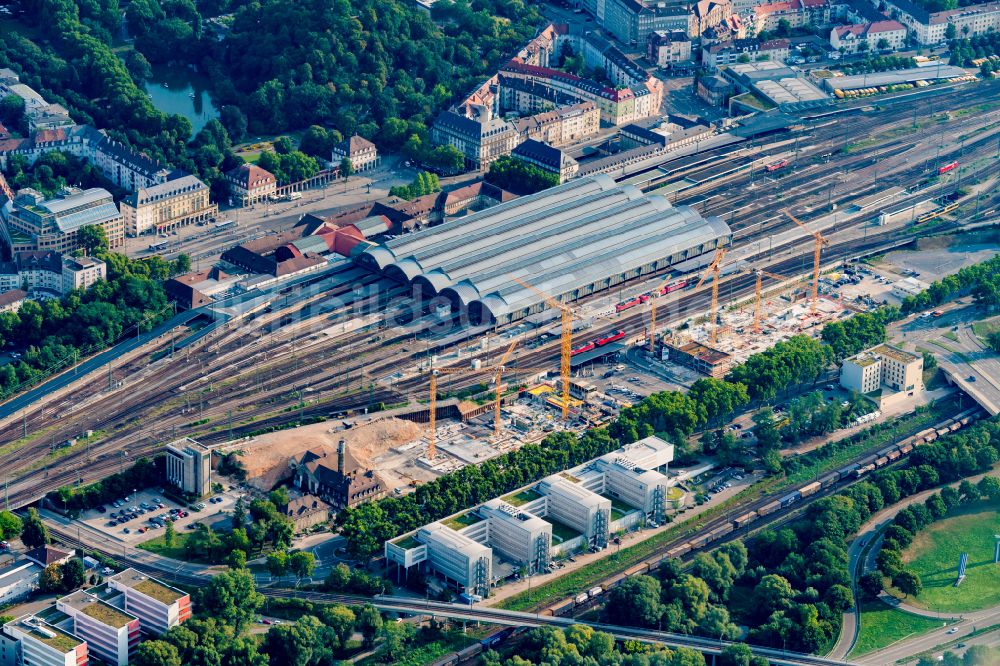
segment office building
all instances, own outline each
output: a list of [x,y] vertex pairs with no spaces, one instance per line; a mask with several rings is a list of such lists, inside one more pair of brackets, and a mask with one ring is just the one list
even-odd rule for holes
[[71,618],[72,634],[86,642],[90,653],[113,666],[127,666],[129,660],[140,640],[141,623],[137,617],[83,590],[79,590],[56,601],[56,610]]
[[211,486],[211,450],[190,438],[182,438],[167,445],[165,449],[166,459],[166,473],[167,481],[178,488],[183,492],[192,494],[200,497],[209,493]]
[[107,578],[107,589],[124,594],[124,604],[116,600],[117,605],[123,605],[125,610],[138,618],[144,632],[157,635],[188,620],[192,613],[192,608],[190,595],[130,568]]
[[433,569],[466,593],[487,597],[492,576],[492,550],[455,530],[440,523],[436,522],[419,529],[415,538],[426,545],[428,562]]
[[603,548],[608,543],[611,506],[611,500],[590,491],[556,473],[543,479],[538,486],[538,491],[547,497],[547,516],[553,518],[583,535],[589,545]]
[[25,615],[4,624],[0,638],[0,660],[4,665],[21,666],[87,666],[89,662],[89,652],[87,642],[32,615]]
[[215,219],[218,213],[218,206],[210,202],[208,187],[196,177],[188,175],[173,179],[163,183],[140,188],[122,200],[121,207],[127,233],[132,237],[147,233],[163,233],[194,223],[203,223]]
[[7,231],[12,241],[12,250],[19,251],[52,250],[63,253],[69,253],[81,247],[77,239],[78,232],[82,227],[95,225],[103,228],[108,241],[109,248],[116,249],[124,245],[124,222],[111,194],[104,189],[94,188],[83,191],[73,188],[65,188],[58,196],[49,200],[33,189],[23,189],[18,192],[13,202],[13,207],[7,220]]
[[98,281],[106,279],[106,264],[101,260],[85,256],[77,257],[63,255],[62,260],[62,294],[74,289],[86,290]]
[[43,567],[30,559],[11,555],[5,555],[0,563],[0,604],[7,605],[27,596],[38,589],[39,577]]
[[465,156],[466,167],[475,170],[486,171],[491,163],[502,156],[509,155],[517,144],[518,134],[513,124],[499,118],[483,121],[473,119],[452,111],[444,111],[437,117],[432,128],[432,141],[437,145],[451,145]]
[[869,394],[884,387],[897,392],[911,392],[915,390],[922,390],[923,357],[886,344],[882,344],[844,360],[841,368],[840,383],[844,388],[864,394]]
[[532,572],[541,571],[547,566],[552,540],[552,525],[541,518],[499,499],[489,500],[477,511],[488,523],[488,544],[503,556],[518,565],[527,567]]

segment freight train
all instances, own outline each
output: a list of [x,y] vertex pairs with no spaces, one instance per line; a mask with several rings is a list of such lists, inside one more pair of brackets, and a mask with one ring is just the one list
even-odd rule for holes
[[[739,529],[749,526],[760,518],[792,506],[801,500],[846,480],[857,479],[881,467],[891,464],[912,452],[913,448],[933,441],[944,434],[958,430],[970,424],[978,418],[979,408],[972,408],[888,447],[857,462],[825,475],[779,498],[766,503],[725,523],[671,548],[665,555],[655,557],[635,565],[607,581],[600,589],[606,590],[613,588],[630,576],[646,574],[659,568],[664,561],[681,557],[693,551],[704,547]],[[543,610],[542,614],[559,616],[568,613],[581,604],[576,598],[560,602]]]
[[519,634],[527,629],[523,627],[507,627],[457,652],[453,652],[443,656],[431,663],[431,666],[453,666],[469,660],[488,650],[495,648],[510,638]]
[[[637,306],[648,302],[653,295],[653,290],[639,295],[629,300],[618,303],[614,308],[617,314]],[[682,278],[673,281],[660,288],[658,292],[661,296],[694,284],[695,283],[687,278]]]
[[623,330],[618,330],[610,335],[590,342],[572,350],[570,355],[575,355],[593,350],[624,338],[626,334]]

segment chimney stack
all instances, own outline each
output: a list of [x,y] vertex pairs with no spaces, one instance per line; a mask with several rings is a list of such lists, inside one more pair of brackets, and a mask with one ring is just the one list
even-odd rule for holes
[[344,476],[345,454],[345,439],[340,439],[338,443],[338,472],[342,477]]

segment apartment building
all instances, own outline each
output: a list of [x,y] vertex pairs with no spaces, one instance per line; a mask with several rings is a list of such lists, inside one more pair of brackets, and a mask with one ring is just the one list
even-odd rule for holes
[[56,601],[56,610],[71,618],[72,634],[86,642],[90,653],[113,666],[127,666],[129,660],[140,640],[141,624],[139,618],[102,600],[95,595],[81,589]]
[[832,49],[852,54],[856,53],[860,50],[899,50],[905,46],[907,32],[906,27],[897,21],[887,20],[876,22],[836,26],[831,29],[829,41]]
[[157,635],[190,619],[192,612],[190,595],[139,572],[130,568],[107,578],[107,589],[124,594],[124,609],[139,619],[143,631],[152,634]]
[[58,252],[48,250],[44,251],[27,251],[15,252],[11,262],[0,262],[0,292],[21,288],[30,291],[39,289],[62,293],[61,256]]
[[268,171],[254,164],[244,164],[227,172],[226,177],[232,201],[241,205],[251,205],[275,194],[277,189],[276,177]]
[[4,624],[0,636],[0,660],[4,665],[29,666],[87,666],[89,662],[89,652],[87,642],[32,615],[24,615]]
[[121,208],[125,223],[126,232],[132,237],[148,233],[161,233],[194,223],[205,222],[215,219],[218,213],[218,206],[210,202],[210,194],[208,186],[195,176],[187,175],[162,183],[140,188],[122,200]]
[[68,110],[61,105],[47,102],[40,94],[30,87],[20,82],[19,77],[13,70],[5,69],[0,70],[0,98],[12,95],[22,98],[24,105],[24,112],[29,130],[33,132],[37,131],[52,130],[73,126],[74,122],[70,116]]
[[652,31],[647,38],[647,58],[658,66],[663,67],[690,62],[692,53],[691,40],[684,30],[672,30],[668,31]]
[[211,486],[211,450],[190,438],[183,438],[168,444],[165,448],[166,470],[166,481],[185,493],[189,493],[200,497],[209,493]]
[[904,25],[914,36],[917,42],[922,45],[930,45],[939,44],[945,41],[949,25],[954,25],[956,36],[969,38],[1000,29],[1000,2],[989,2],[936,12],[930,12],[910,0],[886,0],[887,13]]
[[39,192],[29,189],[20,190],[14,200],[13,207],[7,220],[8,234],[21,237],[13,243],[15,250],[52,250],[63,253],[69,253],[81,247],[77,239],[78,232],[83,226],[96,225],[103,227],[111,250],[124,246],[124,219],[115,204],[112,195],[104,189],[92,188],[84,191],[74,188],[64,188],[60,195],[52,199],[45,199]]
[[696,23],[692,12],[684,4],[644,3],[637,0],[605,0],[605,11],[603,19],[598,20],[608,33],[627,46],[641,46],[645,44],[649,34],[655,31],[684,30],[690,37],[696,29]]
[[721,67],[737,64],[742,60],[750,62],[762,60],[783,64],[789,55],[790,41],[786,39],[777,39],[765,41],[755,38],[746,38],[719,42],[704,46],[702,50],[702,62],[705,67],[717,69]]
[[817,26],[825,26],[830,24],[832,19],[837,14],[832,9],[830,0],[785,0],[780,2],[776,2],[760,5],[754,8],[751,14],[750,34],[756,34],[765,31],[773,32],[778,27],[780,22],[784,20],[793,28],[803,27],[808,25]]
[[62,279],[61,292],[64,294],[74,289],[86,290],[98,281],[106,279],[106,264],[101,260],[85,256],[79,257],[64,255],[61,262],[62,269],[61,274]]
[[885,387],[898,392],[909,392],[922,389],[923,358],[919,355],[911,353],[887,344],[882,344],[844,360],[841,368],[840,383],[843,387],[864,394],[868,394]]

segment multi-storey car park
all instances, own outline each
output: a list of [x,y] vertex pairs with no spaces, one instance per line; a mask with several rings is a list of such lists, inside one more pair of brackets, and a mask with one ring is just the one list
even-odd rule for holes
[[547,307],[541,294],[517,281],[525,282],[563,301],[572,301],[710,253],[731,241],[731,229],[718,218],[704,218],[691,207],[671,205],[665,197],[645,195],[633,186],[619,186],[608,176],[600,175],[567,183],[413,234],[378,244],[367,242],[355,247],[354,256],[358,263],[397,281],[409,284],[417,297],[427,300],[440,295],[455,311],[467,311],[474,321],[504,324],[524,318]]

